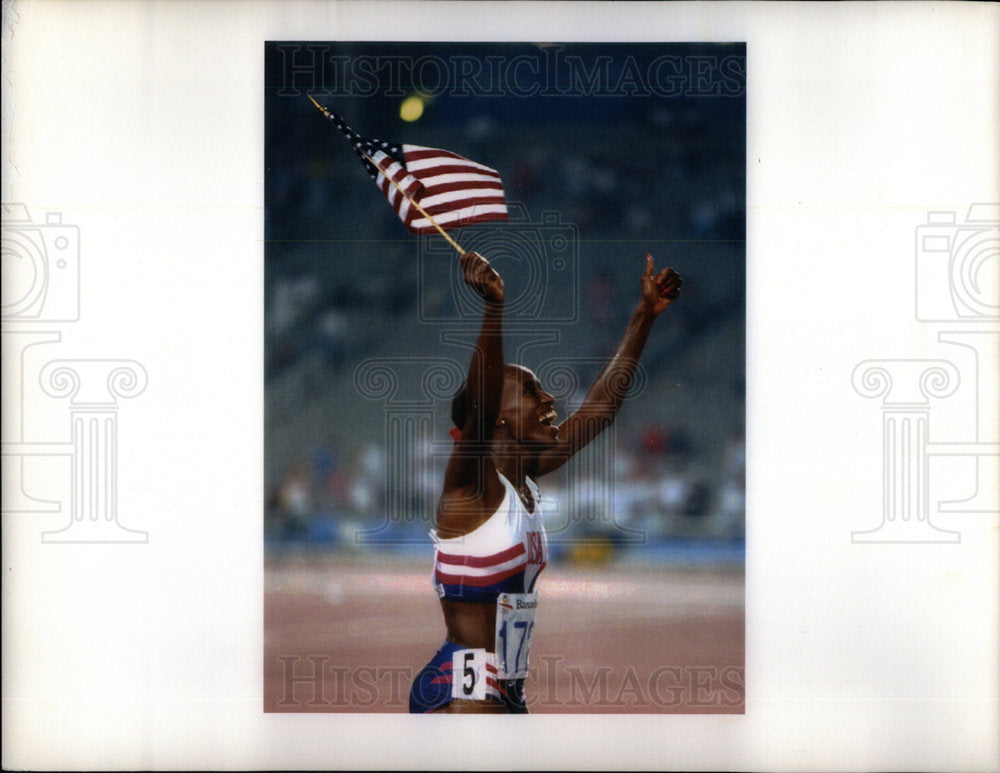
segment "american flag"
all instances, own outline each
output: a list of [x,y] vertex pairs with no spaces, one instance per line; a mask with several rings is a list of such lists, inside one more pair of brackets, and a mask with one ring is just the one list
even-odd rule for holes
[[435,224],[411,202],[416,202],[443,230],[491,220],[506,220],[508,216],[501,178],[496,170],[445,150],[362,138],[339,116],[314,102],[348,139],[367,170],[405,225],[416,234],[436,233]]

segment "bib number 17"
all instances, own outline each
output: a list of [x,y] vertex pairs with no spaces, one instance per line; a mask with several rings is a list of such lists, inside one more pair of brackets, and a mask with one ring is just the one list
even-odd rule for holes
[[499,675],[505,679],[524,678],[528,675],[529,655],[537,605],[537,592],[526,594],[500,594],[497,603],[496,649]]

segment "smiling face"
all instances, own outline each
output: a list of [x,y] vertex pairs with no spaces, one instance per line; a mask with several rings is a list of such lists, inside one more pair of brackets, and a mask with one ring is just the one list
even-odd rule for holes
[[529,369],[515,365],[507,365],[505,369],[505,378],[498,421],[503,423],[512,438],[517,442],[550,445],[554,444],[558,438],[558,428],[555,424],[557,415],[554,409],[554,397],[543,390],[535,374]]

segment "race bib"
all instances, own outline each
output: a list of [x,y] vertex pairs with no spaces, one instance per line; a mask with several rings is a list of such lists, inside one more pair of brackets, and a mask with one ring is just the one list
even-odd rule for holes
[[452,698],[471,700],[485,700],[487,696],[487,653],[484,648],[458,650],[453,653],[452,668]]
[[495,646],[498,674],[500,679],[514,679],[527,677],[528,672],[529,654],[538,600],[538,592],[529,593],[501,593],[497,599],[496,635]]

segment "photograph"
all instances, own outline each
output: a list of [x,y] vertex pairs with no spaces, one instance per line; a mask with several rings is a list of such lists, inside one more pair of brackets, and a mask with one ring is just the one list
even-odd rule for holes
[[746,49],[744,44],[425,44],[268,42],[265,48],[265,711],[588,713],[740,713],[744,711]]

